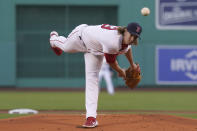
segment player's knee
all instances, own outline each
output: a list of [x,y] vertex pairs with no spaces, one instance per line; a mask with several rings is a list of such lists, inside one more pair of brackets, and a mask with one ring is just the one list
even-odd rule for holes
[[97,72],[87,72],[86,74],[86,78],[89,80],[98,80],[99,73]]

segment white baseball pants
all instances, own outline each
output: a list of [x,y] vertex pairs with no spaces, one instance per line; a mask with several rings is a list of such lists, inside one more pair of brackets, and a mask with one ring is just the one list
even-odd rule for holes
[[[109,67],[101,67],[101,71],[99,73],[99,84],[102,80],[103,77],[106,83],[107,92],[112,95],[114,94],[114,88],[111,75],[111,71],[110,71]],[[105,69],[102,69],[103,68]]]
[[99,88],[98,77],[101,66],[102,65],[103,57],[102,55],[95,55],[88,52],[87,51],[86,47],[82,40],[80,38],[83,28],[87,26],[88,25],[82,25],[78,26],[71,32],[67,38],[62,36],[53,35],[50,39],[50,43],[53,48],[54,46],[59,48],[65,52],[70,53],[80,52],[84,52],[85,53],[84,55],[85,63],[86,87],[85,91],[86,97],[85,101],[86,105],[86,118],[91,116],[96,118],[97,114],[97,106],[98,102]]
[[88,25],[83,24],[78,26],[68,35],[68,37],[67,38],[63,36],[59,36],[53,35],[50,39],[50,43],[53,48],[54,46],[59,48],[63,51],[69,53],[84,52],[88,51],[87,50],[84,43],[83,42],[80,37],[81,36],[81,32],[83,28],[84,28]]
[[97,114],[98,94],[99,96],[99,82],[98,78],[100,69],[102,64],[103,58],[103,56],[99,55],[94,55],[90,53],[85,53],[84,56],[85,60],[85,64],[86,80],[86,113],[86,118],[91,116],[96,118]]

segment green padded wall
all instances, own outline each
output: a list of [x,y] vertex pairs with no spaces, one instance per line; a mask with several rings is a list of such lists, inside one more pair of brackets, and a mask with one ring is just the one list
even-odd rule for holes
[[[74,82],[66,85],[67,86],[72,86],[77,81],[75,81],[76,78],[79,86],[84,85],[85,69],[83,53],[71,54],[66,53],[61,56],[56,56],[50,48],[49,43],[49,33],[54,30],[58,31],[60,35],[64,35],[66,36],[78,25],[84,23],[92,25],[106,23],[117,25],[117,6],[25,6],[17,6],[16,9],[17,10],[16,15],[17,20],[16,25],[16,30],[17,38],[16,36],[17,52],[17,78],[24,80],[31,79],[38,79],[55,78],[54,82],[58,78],[62,78],[69,82],[71,78]],[[23,82],[21,80],[21,87]]]
[[14,11],[14,2],[10,0],[0,0],[0,41],[0,61],[1,59],[0,66],[0,87],[11,86],[15,86],[16,84],[16,61],[15,56],[16,58],[15,45],[15,14],[13,13]]
[[16,14],[17,22],[16,21],[17,29],[16,27],[17,41],[17,77],[20,78],[26,78],[53,77],[64,77],[64,58],[55,56],[51,50],[50,51],[49,40],[49,34],[51,30],[58,29],[56,30],[61,31],[65,30],[65,24],[66,26],[64,10],[65,11],[64,7],[54,7],[55,11],[51,10],[51,7],[39,6],[17,6],[17,10]]
[[[196,45],[196,30],[160,30],[156,28],[155,15],[156,14],[155,5],[156,0],[109,0],[111,1],[103,0],[47,0],[43,1],[39,0],[0,0],[0,13],[1,17],[0,26],[1,31],[0,34],[0,59],[4,60],[1,64],[0,73],[0,86],[32,87],[78,87],[84,86],[84,65],[83,54],[65,54],[60,57],[54,55],[50,48],[48,40],[50,31],[57,30],[62,35],[67,35],[75,26],[83,23],[90,24],[97,24],[106,23],[125,26],[132,21],[138,22],[143,26],[142,39],[138,47],[133,47],[134,60],[140,63],[143,77],[140,85],[155,85],[155,47],[158,45]],[[150,7],[151,13],[149,16],[145,17],[140,14],[140,10],[145,6]],[[119,56],[118,60],[121,66],[127,68],[129,64],[124,56]],[[116,81],[115,85],[124,85],[123,81],[121,78]]]

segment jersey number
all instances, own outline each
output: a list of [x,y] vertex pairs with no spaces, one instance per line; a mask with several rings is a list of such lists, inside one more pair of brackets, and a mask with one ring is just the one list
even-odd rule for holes
[[100,27],[103,29],[112,30],[117,30],[117,26],[113,26],[108,24],[104,24]]

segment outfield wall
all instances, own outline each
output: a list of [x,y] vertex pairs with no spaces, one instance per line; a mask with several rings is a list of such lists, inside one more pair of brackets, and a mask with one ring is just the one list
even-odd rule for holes
[[[174,45],[178,46],[183,45],[188,45],[193,46],[197,44],[196,33],[195,29],[184,30],[180,29],[176,30],[166,29],[160,29],[156,28],[156,12],[155,14],[156,6],[156,1],[138,0],[130,1],[132,0],[112,0],[108,1],[104,0],[84,0],[82,1],[76,0],[10,0],[0,0],[0,14],[1,18],[0,23],[0,56],[1,60],[0,77],[0,86],[33,87],[84,87],[84,65],[83,54],[65,54],[59,57],[55,56],[51,50],[48,41],[50,31],[57,30],[60,34],[67,35],[76,26],[83,23],[90,24],[98,24],[107,23],[115,25],[122,25],[126,26],[129,22],[134,21],[139,22],[143,28],[142,38],[138,47],[133,47],[134,56],[134,60],[138,62],[141,66],[143,78],[140,85],[160,85],[161,83],[156,83],[156,68],[155,64],[156,54],[156,49],[158,45]],[[140,9],[145,6],[149,6],[151,12],[150,16],[145,17],[140,15]],[[127,68],[129,64],[123,56],[119,56],[118,60],[121,66]],[[114,82],[115,86],[119,86],[123,85],[123,81],[114,74]],[[193,74],[195,75],[196,71],[194,69]],[[192,85],[196,84],[194,81]]]

